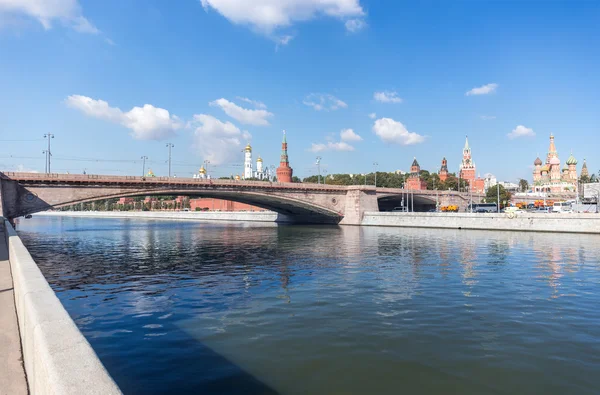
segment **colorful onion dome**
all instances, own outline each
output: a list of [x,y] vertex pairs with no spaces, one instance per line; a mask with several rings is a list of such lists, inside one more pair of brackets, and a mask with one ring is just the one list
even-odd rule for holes
[[550,159],[550,164],[553,165],[559,165],[560,163],[560,161],[558,157],[554,157]]
[[567,160],[566,163],[568,165],[577,165],[578,162],[577,161],[573,155],[572,152],[571,154]]
[[549,172],[550,168],[549,169],[549,165],[545,164],[547,165],[542,166],[541,171],[542,172]]
[[534,165],[536,166],[540,166],[544,163],[542,161],[538,156],[534,162]]

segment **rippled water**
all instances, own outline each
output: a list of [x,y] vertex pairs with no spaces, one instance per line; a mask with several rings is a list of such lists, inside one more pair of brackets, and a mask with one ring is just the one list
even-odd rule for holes
[[36,217],[19,225],[21,236],[64,305],[126,394],[399,394],[600,394],[600,236],[580,235],[353,227],[320,227],[135,220]]

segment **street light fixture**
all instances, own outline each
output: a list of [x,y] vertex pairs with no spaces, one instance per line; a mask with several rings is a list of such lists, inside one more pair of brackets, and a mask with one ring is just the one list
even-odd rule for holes
[[316,164],[318,168],[318,184],[320,184],[320,163],[322,158],[319,156],[317,156],[316,159]]
[[204,165],[206,173],[206,177],[209,178],[210,178],[209,171],[209,167],[210,161],[208,160],[204,160]]
[[45,134],[44,133],[44,138],[48,138],[48,143],[47,150],[42,153],[46,153],[46,173],[50,174],[51,170],[51,155],[52,157],[51,150],[51,139],[55,138],[54,137],[54,134],[49,133]]
[[374,184],[376,188],[377,186],[377,169],[378,163],[376,162],[373,163],[375,169]]
[[166,146],[166,148],[167,146],[169,151],[168,166],[168,176],[171,177],[171,150],[174,146],[175,145],[171,143],[167,143]]
[[145,174],[145,161],[148,160],[148,157],[144,155],[144,156],[141,157],[141,158],[143,162],[143,165],[142,178]]

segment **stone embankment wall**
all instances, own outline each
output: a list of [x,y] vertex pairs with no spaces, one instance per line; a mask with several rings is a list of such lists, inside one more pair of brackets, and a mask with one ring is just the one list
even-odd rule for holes
[[1,220],[7,234],[10,262],[14,286],[15,300],[23,353],[24,364],[31,395],[46,394],[76,395],[87,394],[121,394],[120,390],[102,364],[94,351],[66,311],[11,225],[7,221]]
[[33,215],[56,216],[71,216],[82,217],[105,218],[131,218],[192,220],[213,221],[237,221],[260,222],[272,222],[277,221],[282,222],[286,222],[286,218],[279,214],[271,211],[251,212],[197,212],[191,211],[187,212],[183,211],[177,212],[145,211],[122,211],[97,212],[95,211],[47,211],[49,212],[38,213]]
[[466,229],[489,230],[518,231],[556,232],[575,233],[587,233],[600,234],[600,214],[566,214],[552,213],[548,214],[542,213],[517,213],[513,216],[504,213],[498,214],[452,213],[412,213],[366,212],[363,218],[362,226],[371,226],[417,227],[426,228]]

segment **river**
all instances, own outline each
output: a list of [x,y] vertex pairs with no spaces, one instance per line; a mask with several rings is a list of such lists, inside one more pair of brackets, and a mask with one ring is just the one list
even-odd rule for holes
[[126,219],[99,219],[38,216],[19,223],[18,232],[55,292],[125,394],[402,394],[596,394],[600,392],[600,236],[534,233],[321,226],[278,226],[274,224],[214,223]]

